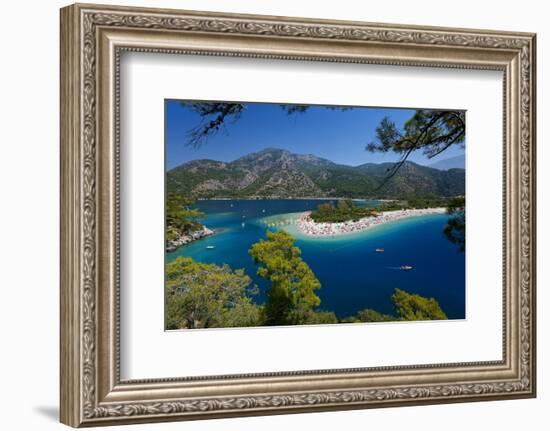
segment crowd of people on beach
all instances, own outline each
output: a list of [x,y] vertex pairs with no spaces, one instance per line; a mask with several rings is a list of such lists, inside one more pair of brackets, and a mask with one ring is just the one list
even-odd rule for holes
[[296,225],[303,234],[314,236],[329,236],[346,234],[361,231],[375,226],[409,217],[443,213],[447,212],[445,208],[427,208],[425,209],[407,209],[383,212],[378,215],[359,219],[360,220],[334,223],[317,223],[310,217],[311,212],[306,212],[297,219]]

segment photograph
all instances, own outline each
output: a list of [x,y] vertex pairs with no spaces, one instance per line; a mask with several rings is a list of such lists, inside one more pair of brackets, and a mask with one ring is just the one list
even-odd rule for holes
[[465,235],[466,231],[466,111],[453,109],[320,105],[165,99],[165,330],[364,323],[437,321],[466,319]]

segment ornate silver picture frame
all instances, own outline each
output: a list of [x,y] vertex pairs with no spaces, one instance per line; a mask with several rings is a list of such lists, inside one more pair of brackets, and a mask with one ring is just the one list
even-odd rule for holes
[[[319,20],[76,4],[61,10],[61,422],[74,427],[239,416],[275,414],[534,397],[536,392],[535,287],[535,34]],[[496,361],[364,368],[351,368],[195,377],[177,376],[168,379],[124,380],[120,377],[119,181],[119,115],[120,55],[124,52],[161,53],[315,62],[376,64],[409,67],[497,70],[503,73],[504,142],[503,249],[494,252],[503,254],[503,321],[502,358]]]

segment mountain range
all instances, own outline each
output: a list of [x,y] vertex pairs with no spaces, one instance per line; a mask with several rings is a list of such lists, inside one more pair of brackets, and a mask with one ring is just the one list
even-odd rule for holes
[[368,163],[357,166],[342,165],[310,154],[306,155],[297,154],[281,149],[269,148],[264,150],[246,155],[231,162],[226,162],[204,159],[187,162],[167,171],[167,191],[180,193],[198,198],[229,197],[235,198],[242,197],[348,197],[352,198],[375,197],[399,198],[425,196],[448,196],[465,195],[465,169],[440,170],[406,161],[392,178],[388,179],[388,173],[395,163]]

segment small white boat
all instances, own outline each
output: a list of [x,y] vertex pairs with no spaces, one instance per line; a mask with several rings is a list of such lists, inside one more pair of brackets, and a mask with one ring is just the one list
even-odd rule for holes
[[411,266],[407,265],[403,265],[399,268],[402,270],[409,271],[407,270],[411,270],[414,268]]
[[206,249],[213,249],[216,247],[212,245],[208,245],[207,247],[206,245]]
[[385,250],[382,248],[377,248],[374,250],[378,253],[383,253]]

